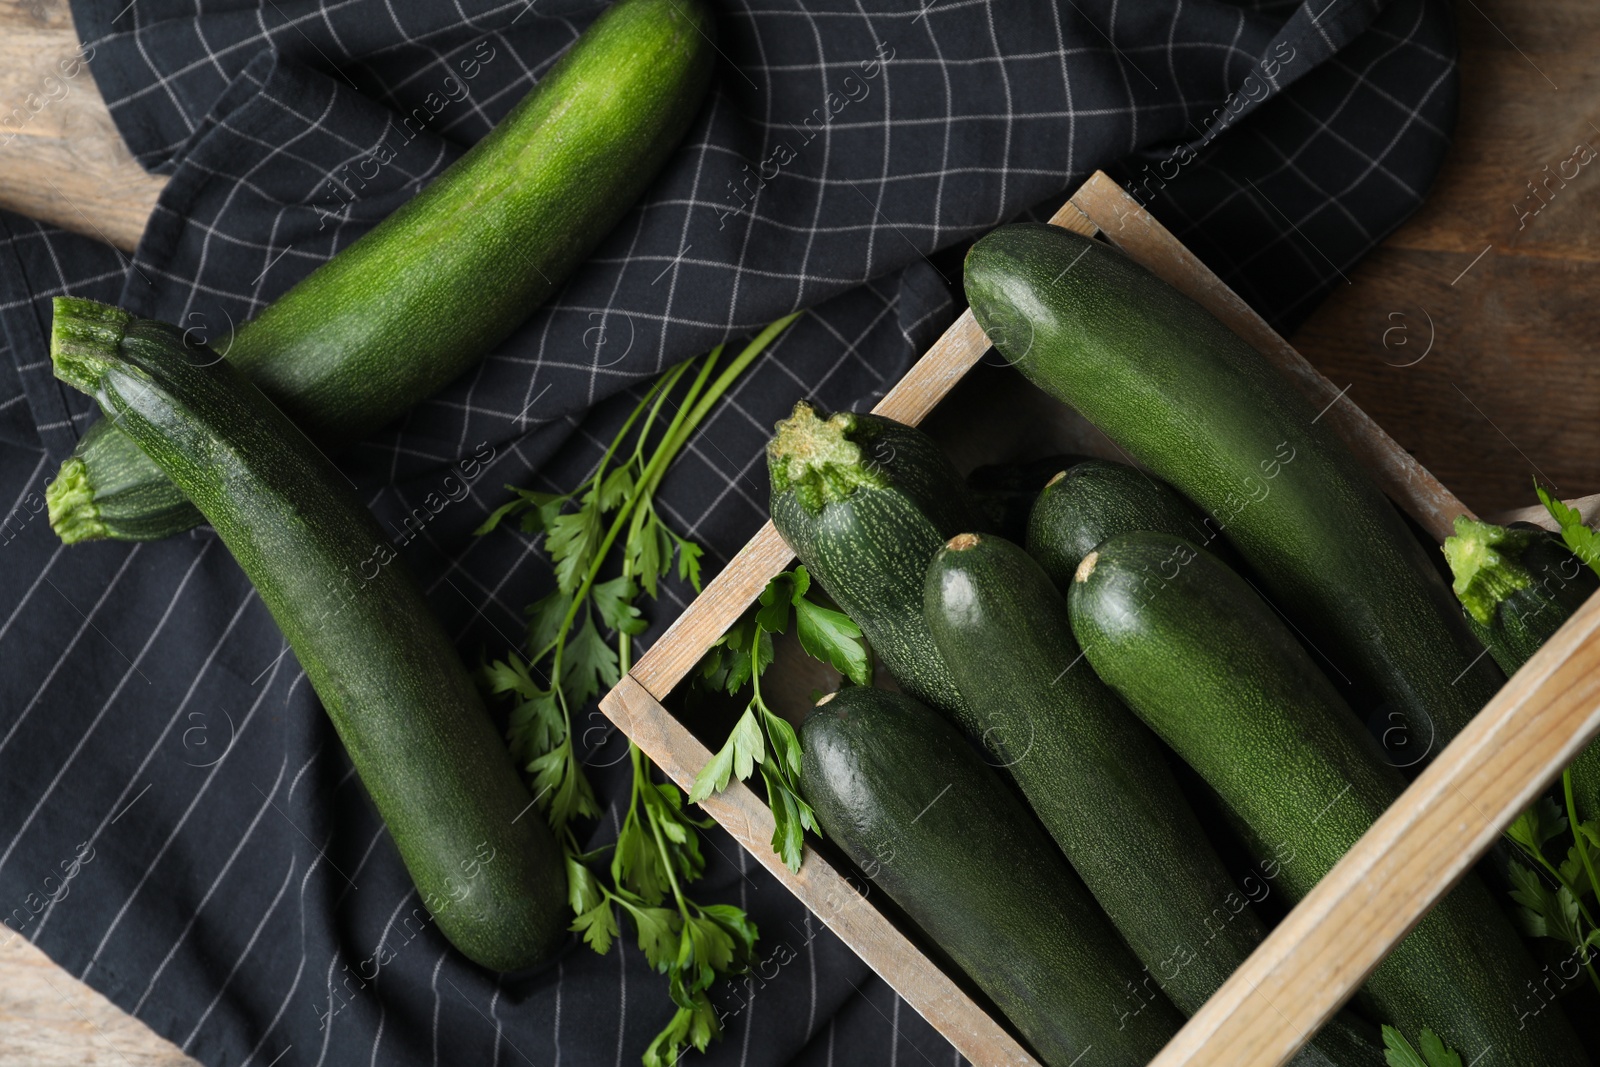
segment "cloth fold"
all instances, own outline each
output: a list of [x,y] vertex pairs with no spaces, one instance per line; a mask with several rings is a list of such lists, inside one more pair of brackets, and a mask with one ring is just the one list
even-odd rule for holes
[[[135,255],[9,213],[0,223],[0,502],[15,502],[0,531],[0,913],[59,962],[207,1064],[633,1063],[672,1011],[663,983],[625,936],[604,959],[575,944],[546,972],[507,981],[467,964],[432,929],[338,742],[265,609],[209,530],[157,543],[60,546],[31,504],[96,412],[48,372],[49,297],[70,292],[178,324],[225,353],[231,331],[390,212],[489,130],[603,7],[599,0],[227,2],[74,0],[73,14],[117,126],[142,165],[171,175]],[[1047,215],[1096,167],[1113,168],[1140,200],[1280,329],[1293,325],[1419,202],[1447,147],[1456,98],[1454,26],[1442,0],[1241,5],[1210,0],[1160,8],[1101,0],[1010,6],[983,0],[719,3],[719,69],[710,99],[659,180],[559,294],[473,371],[381,432],[337,454],[469,659],[501,655],[523,637],[523,609],[553,584],[540,547],[513,529],[476,539],[471,531],[514,485],[561,490],[579,483],[649,380],[662,369],[803,307],[807,311],[726,397],[667,478],[658,505],[674,529],[706,545],[708,569],[719,567],[765,518],[764,444],[772,425],[801,397],[827,408],[864,407],[889,387],[959,310],[961,245],[1001,221]],[[713,990],[728,1032],[707,1063],[958,1062],[955,1051],[719,829],[695,898],[744,906],[762,930],[757,974]],[[614,837],[627,782],[626,742],[588,708],[575,727],[606,815],[588,832],[595,847]],[[693,594],[672,583],[650,611],[653,639]],[[69,893],[46,886],[78,855]]]

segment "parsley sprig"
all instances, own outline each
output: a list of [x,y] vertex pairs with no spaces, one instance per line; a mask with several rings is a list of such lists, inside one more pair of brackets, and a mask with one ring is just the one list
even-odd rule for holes
[[1393,1026],[1383,1025],[1381,1030],[1385,1048],[1385,1059],[1389,1067],[1462,1067],[1462,1061],[1459,1054],[1445,1045],[1441,1038],[1432,1029],[1422,1028],[1419,1039],[1421,1048],[1420,1052]]
[[574,930],[603,955],[620,935],[619,916],[631,920],[648,963],[667,976],[675,1014],[642,1055],[646,1067],[674,1065],[690,1045],[701,1052],[722,1032],[707,992],[718,977],[749,968],[758,929],[737,906],[698,904],[685,891],[705,870],[698,831],[712,825],[685,812],[682,794],[672,783],[656,781],[650,759],[630,741],[632,787],[615,846],[584,852],[572,825],[577,819],[599,817],[600,809],[574,748],[572,716],[631,669],[634,639],[648,626],[638,602],[657,598],[661,583],[674,572],[699,592],[702,548],[670,528],[656,508],[656,494],[673,461],[728,388],[799,313],[769,325],[725,365],[723,345],[667,371],[648,387],[585,483],[567,493],[548,493],[509,486],[515,497],[490,515],[475,533],[483,536],[514,516],[524,533],[542,538],[556,575],[556,589],[528,608],[527,658],[513,651],[483,669],[491,691],[514,696],[507,741],[564,849]]
[[859,627],[843,613],[807,600],[811,577],[803,565],[772,578],[753,609],[714,644],[702,662],[701,676],[711,687],[735,695],[748,683],[752,693],[748,703],[721,750],[701,769],[690,790],[689,801],[694,804],[725,788],[732,777],[745,782],[759,765],[776,827],[771,845],[791,871],[799,872],[802,858],[804,830],[822,833],[811,808],[800,795],[801,747],[792,725],[768,707],[760,691],[760,677],[773,658],[772,635],[786,633],[792,619],[801,646],[809,656],[832,665],[855,685],[870,685],[871,659]]
[[1579,512],[1551,494],[1536,483],[1535,490],[1542,504],[1557,522],[1562,536],[1568,548],[1581,560],[1600,574],[1600,533],[1588,527],[1583,521]]
[[[1506,835],[1537,867],[1532,869],[1512,860],[1508,872],[1514,887],[1510,895],[1519,906],[1520,922],[1529,937],[1549,937],[1570,946],[1595,988],[1600,993],[1600,977],[1593,960],[1600,947],[1600,926],[1590,905],[1597,900],[1595,871],[1600,862],[1600,823],[1577,821],[1570,769],[1562,775],[1566,813],[1549,797],[1542,797],[1506,829]],[[1546,845],[1563,842],[1569,829],[1573,840],[1562,863],[1556,864],[1546,855]]]

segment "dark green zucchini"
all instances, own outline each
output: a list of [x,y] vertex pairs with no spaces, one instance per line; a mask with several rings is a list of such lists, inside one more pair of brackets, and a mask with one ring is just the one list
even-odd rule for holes
[[1209,541],[1229,552],[1200,513],[1174,489],[1157,478],[1124,464],[1091,458],[1058,472],[1040,493],[1030,515],[1027,528],[1027,548],[1060,590],[1068,590],[1080,560],[1102,541],[1115,534],[1143,530],[1169,533],[1211,548]]
[[1108,245],[1052,226],[1011,224],[979,239],[966,258],[965,286],[975,316],[1000,349],[1031,381],[1078,410],[1139,462],[1203,509],[1313,645],[1324,651],[1363,720],[1383,709],[1402,718],[1409,738],[1429,738],[1435,751],[1454,736],[1504,683],[1467,628],[1449,590],[1406,524],[1318,412],[1264,357],[1197,304]]
[[851,686],[820,704],[802,724],[802,789],[828,839],[841,848],[992,1001],[1050,1067],[1092,1062],[1107,1067],[1143,1067],[1178,1030],[1183,1017],[1144,975],[1139,964],[1080,881],[1019,800],[948,721],[902,694]]
[[201,514],[146,455],[110,419],[102,419],[91,425],[46,490],[49,521],[64,544],[110,537],[123,540],[155,540],[174,535],[203,522]]
[[916,429],[872,414],[837,413],[824,420],[802,401],[779,426],[767,448],[773,524],[831,598],[860,626],[878,657],[905,691],[938,710],[953,714],[964,710],[960,695],[937,651],[923,615],[923,576],[929,561],[949,537],[979,525],[963,481],[934,442]]
[[1044,486],[1053,475],[1082,461],[1087,457],[1065,454],[1058,454],[1035,460],[981,466],[967,475],[966,482],[989,530],[1019,544],[1024,539],[1029,515]]
[[[1600,586],[1600,577],[1573,553],[1560,535],[1525,522],[1503,527],[1459,516],[1455,521],[1455,534],[1444,542],[1443,551],[1455,577],[1453,588],[1466,613],[1467,622],[1506,674],[1514,674]],[[1571,765],[1574,799],[1581,820],[1600,819],[1600,743],[1590,743]]]
[[[1034,811],[1162,991],[1188,1016],[1197,1011],[1265,937],[1266,928],[1247,902],[1247,893],[1234,885],[1173,775],[1164,746],[1083,661],[1070,627],[1067,603],[1035,560],[1020,548],[1000,538],[964,534],[952,539],[933,561],[927,573],[925,611],[937,645],[971,709],[967,730],[982,741],[994,764],[1006,768]],[[1322,1048],[1295,1063],[1382,1064],[1380,1051],[1355,1040],[1347,1023],[1335,1020],[1338,1033],[1312,1039]],[[1252,894],[1266,887],[1256,878]]]
[[[301,281],[236,333],[226,356],[321,445],[332,446],[358,439],[389,422],[470,369],[553,293],[623,217],[660,171],[698,112],[715,64],[714,21],[705,0],[621,0],[605,11],[494,129],[409,202]],[[102,537],[139,540],[172,535],[198,523],[201,517],[133,444],[104,429],[86,438],[47,492],[52,526],[66,542]],[[144,487],[133,493],[134,471]]]
[[226,361],[196,361],[176,328],[88,301],[57,297],[51,351],[57,378],[90,395],[196,504],[233,554],[293,647],[440,930],[472,960],[496,970],[520,969],[547,960],[563,940],[567,922],[566,879],[561,852],[521,781],[469,675],[376,521],[357,499],[347,481],[267,398]]
[[1525,522],[1503,527],[1460,516],[1455,519],[1455,534],[1444,542],[1443,552],[1454,576],[1454,590],[1465,611],[1468,624],[1506,674],[1515,673],[1600,586],[1600,577],[1573,554],[1560,535]]
[[[1302,899],[1403,791],[1404,782],[1277,615],[1247,584],[1209,554],[1167,534],[1137,533],[1114,537],[1083,559],[1068,597],[1073,631],[1098,674],[1220,794],[1263,846],[1276,851],[1275,878],[1292,901]],[[1590,1062],[1565,1019],[1553,1010],[1520,1024],[1512,1004],[1538,972],[1512,925],[1476,876],[1469,873],[1373,972],[1359,996],[1370,1016],[1413,1034],[1428,1026],[1479,1067],[1569,1067]]]

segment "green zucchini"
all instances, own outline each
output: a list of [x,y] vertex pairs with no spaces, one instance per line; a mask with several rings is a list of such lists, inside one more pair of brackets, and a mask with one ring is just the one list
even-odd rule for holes
[[[1455,521],[1455,534],[1444,542],[1443,551],[1455,578],[1453,588],[1465,611],[1467,622],[1505,673],[1514,674],[1600,586],[1600,577],[1567,547],[1560,535],[1525,522],[1503,527],[1459,516]],[[1582,821],[1600,818],[1600,740],[1585,748],[1571,765],[1575,805]]]
[[146,455],[112,420],[102,419],[92,424],[45,490],[49,520],[60,540],[67,544],[110,537],[123,540],[154,540],[180,533],[203,521],[201,514]]
[[1400,716],[1408,738],[1428,738],[1434,750],[1443,747],[1497,691],[1504,679],[1467,629],[1447,586],[1403,520],[1317,411],[1264,357],[1197,304],[1108,245],[1057,227],[1011,224],[980,238],[966,258],[965,287],[975,316],[1005,356],[1031,381],[1078,410],[1136,460],[1206,511],[1276,602],[1351,684],[1350,696],[1364,720],[1381,711]]
[[1453,588],[1465,611],[1468,624],[1506,674],[1515,673],[1600,586],[1600,577],[1573,554],[1560,535],[1525,522],[1504,527],[1460,516],[1455,519],[1455,534],[1444,542],[1443,552],[1454,576]]
[[966,482],[989,530],[1006,538],[1020,543],[1025,536],[1028,517],[1046,482],[1056,473],[1083,461],[1087,457],[1065,454],[1058,454],[1035,460],[982,466],[968,474]]
[[825,591],[861,628],[881,662],[906,692],[939,711],[959,714],[964,708],[960,693],[938,653],[923,615],[923,576],[929,562],[949,536],[978,526],[975,510],[960,477],[935,443],[916,429],[879,416],[841,412],[824,419],[803,401],[780,424],[767,450],[771,485],[771,514],[774,525]]
[[1100,542],[1117,533],[1145,530],[1169,533],[1204,545],[1216,536],[1196,509],[1169,485],[1128,465],[1102,460],[1087,460],[1057,472],[1040,493],[1027,521],[1027,549],[1059,589],[1068,590],[1079,562]]
[[474,683],[380,527],[328,459],[234,367],[224,361],[197,362],[176,328],[89,301],[57,297],[51,351],[56,377],[91,396],[199,507],[251,581],[293,648],[441,931],[469,958],[495,970],[515,970],[547,960],[562,942],[568,921],[563,857],[542,815],[536,810],[485,710]]
[[[1257,844],[1274,851],[1274,877],[1292,901],[1302,899],[1403,791],[1404,781],[1275,613],[1249,585],[1209,554],[1168,534],[1134,533],[1111,538],[1082,561],[1068,599],[1073,630],[1095,670],[1163,739],[1207,781],[1250,829]],[[1484,885],[1470,872],[1372,973],[1359,996],[1371,1016],[1412,1034],[1427,1026],[1479,1067],[1569,1067],[1590,1062],[1566,1021],[1552,1010],[1520,1024],[1512,1004],[1537,971],[1526,949]]]
[[[472,367],[552,294],[634,205],[686,132],[710,83],[715,58],[713,18],[705,0],[618,0],[581,35],[571,48],[493,130],[412,199],[241,327],[225,354],[310,436],[328,448],[361,438],[428,397]],[[85,439],[46,494],[52,525],[65,542],[103,537],[138,540],[169,536],[199,523],[201,517],[131,442],[105,429]]]
[[[1006,768],[1032,808],[1151,976],[1182,1013],[1194,1014],[1264,939],[1267,929],[1247,902],[1247,893],[1235,886],[1175,779],[1164,746],[1082,660],[1070,627],[1067,603],[1037,562],[1020,548],[1000,538],[961,534],[940,551],[927,571],[925,611],[936,643],[972,710],[967,730],[982,741],[994,764]],[[1375,1064],[1383,1061],[1375,1047],[1353,1043],[1349,1025],[1336,1020],[1335,1032],[1312,1039],[1322,1052],[1295,1063]],[[1266,887],[1256,878],[1254,893]]]
[[852,686],[821,703],[802,724],[802,790],[829,840],[842,849],[992,1001],[1050,1067],[1092,1062],[1107,1067],[1142,1067],[1178,1031],[1183,1018],[1164,996],[1145,983],[1139,964],[1080,881],[1014,794],[947,720],[902,694]]

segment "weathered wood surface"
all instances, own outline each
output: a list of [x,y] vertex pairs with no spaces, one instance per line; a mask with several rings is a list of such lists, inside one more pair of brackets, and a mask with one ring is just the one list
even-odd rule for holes
[[166,178],[148,174],[136,163],[121,140],[81,52],[66,0],[0,0],[0,207],[101,239],[127,252],[136,246]]
[[23,937],[0,938],[0,1064],[38,1067],[193,1067],[194,1061],[86,985],[73,979]]
[[[1356,268],[1290,340],[1313,362],[1445,484],[1475,510],[1487,513],[1533,504],[1532,480],[1537,474],[1566,498],[1600,492],[1600,358],[1600,301],[1594,298],[1600,263],[1600,159],[1566,164],[1567,182],[1558,173],[1580,143],[1600,149],[1600,79],[1593,59],[1600,46],[1600,8],[1581,0],[1534,4],[1479,0],[1456,6],[1462,46],[1462,102],[1453,147],[1421,211]],[[1555,175],[1541,201],[1527,183],[1540,183]]]

